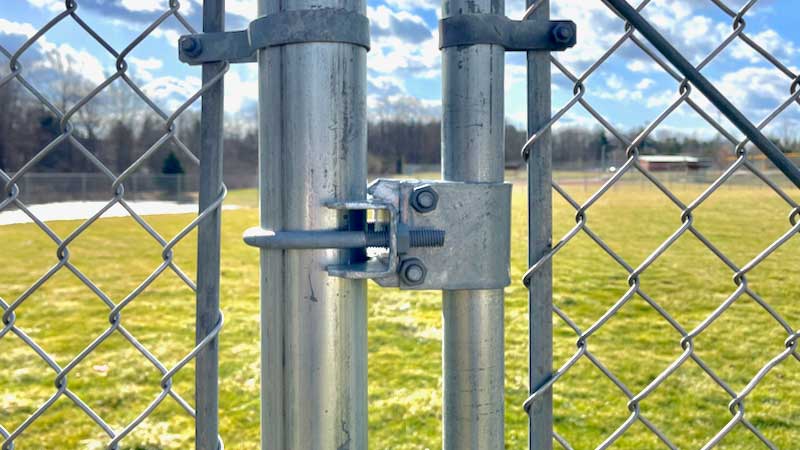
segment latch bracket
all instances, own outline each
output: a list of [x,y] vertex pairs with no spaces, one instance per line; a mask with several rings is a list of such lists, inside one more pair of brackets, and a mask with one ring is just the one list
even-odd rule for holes
[[442,19],[439,23],[440,49],[450,47],[483,44],[490,44],[502,46],[507,51],[563,51],[574,46],[577,41],[577,31],[576,24],[571,21],[563,21],[513,20],[505,16],[493,14],[461,14]]
[[381,252],[368,251],[369,258],[364,262],[327,266],[330,276],[352,279],[372,279],[382,286],[413,290],[488,289],[503,288],[509,284],[510,234],[510,219],[511,185],[504,183],[471,183],[436,181],[377,179],[368,188],[369,199],[361,201],[329,202],[326,207],[338,210],[375,211],[375,219],[364,231],[342,230],[314,230],[276,231],[254,228],[247,230],[244,239],[247,244],[265,249],[307,250],[318,249],[385,249]]
[[251,22],[247,30],[213,33],[203,33],[182,36],[179,41],[179,57],[182,62],[192,65],[223,61],[234,63],[255,62],[257,50],[264,48],[291,44],[311,42],[325,42],[348,43],[360,46],[370,50],[369,21],[363,14],[339,8],[320,8],[315,9],[282,11],[259,18]]
[[[448,243],[443,247],[413,247],[399,257],[398,271],[389,276],[375,279],[376,284],[386,287],[397,287],[406,290],[500,289],[510,285],[510,218],[512,185],[507,183],[482,183],[414,180],[378,179],[370,185],[369,192],[371,196],[393,204],[399,212],[400,223],[412,229],[435,229],[444,231]],[[417,270],[420,265],[424,272],[422,279],[410,277],[409,270]],[[420,194],[426,195],[432,191],[436,200],[433,204]]]

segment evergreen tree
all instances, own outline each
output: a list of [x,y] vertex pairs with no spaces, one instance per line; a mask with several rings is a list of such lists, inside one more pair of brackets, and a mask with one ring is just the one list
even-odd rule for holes
[[170,152],[165,159],[163,163],[162,169],[162,173],[169,175],[180,174],[184,174],[185,172],[180,161],[173,152]]

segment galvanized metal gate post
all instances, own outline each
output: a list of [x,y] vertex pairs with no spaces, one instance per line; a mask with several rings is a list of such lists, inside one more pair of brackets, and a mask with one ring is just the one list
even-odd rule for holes
[[[551,249],[552,242],[552,165],[550,132],[548,128],[527,150],[528,186],[528,218],[529,236],[528,263],[530,267]],[[534,392],[551,377],[553,356],[552,333],[552,264],[549,260],[531,276],[529,287],[529,382],[530,392]],[[533,136],[551,120],[551,65],[549,52],[532,51],[527,53],[527,69],[528,135]],[[553,423],[552,390],[548,390],[529,410],[529,439],[528,448],[532,450],[553,450]],[[527,20],[549,20],[550,12],[549,0],[528,0],[528,8],[534,8]]]
[[[504,447],[504,294],[502,289],[458,290],[443,291],[443,449],[499,449]],[[505,50],[501,45],[480,44],[476,45],[447,47],[442,50],[443,81],[442,168],[444,180],[489,183],[502,182],[504,177],[504,66]],[[442,16],[446,18],[463,14],[504,14],[504,0],[444,0]]]
[[[358,250],[300,250],[262,249],[262,449],[267,450],[314,449],[367,449],[366,281],[330,277],[325,266],[349,262]],[[303,42],[258,49],[259,85],[261,228],[275,230],[333,230],[356,226],[364,219],[325,206],[327,202],[366,199],[366,48],[354,44],[335,42]],[[339,8],[365,15],[364,0],[259,0],[260,17],[288,11],[328,8]]]

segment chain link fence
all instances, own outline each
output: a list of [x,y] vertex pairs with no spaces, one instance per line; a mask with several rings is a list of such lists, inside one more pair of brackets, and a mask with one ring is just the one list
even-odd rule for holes
[[[726,397],[730,418],[703,441],[703,448],[712,448],[742,429],[766,448],[780,448],[763,430],[772,425],[745,412],[745,404],[775,370],[800,359],[796,312],[786,310],[787,302],[761,295],[749,280],[752,273],[795,241],[800,230],[800,207],[785,183],[751,158],[758,151],[710,112],[684,77],[621,18],[619,25],[622,36],[587,68],[579,73],[553,55],[550,59],[557,76],[565,76],[573,86],[573,97],[542,125],[535,128],[522,153],[529,164],[537,163],[550,131],[570,113],[580,108],[626,149],[626,160],[614,173],[579,182],[587,192],[580,199],[569,182],[551,184],[555,198],[573,212],[575,222],[558,242],[537,256],[524,276],[525,285],[537,292],[543,279],[558,281],[552,317],[562,322],[554,340],[558,369],[544,382],[533,387],[524,407],[534,421],[548,421],[548,414],[555,415],[554,441],[564,449],[574,448],[573,437],[583,434],[602,437],[594,446],[607,449],[635,432],[645,430],[661,447],[682,448],[673,428],[662,425],[663,416],[678,416],[679,410],[699,403],[681,403],[691,386],[681,374],[690,365]],[[172,145],[197,166],[203,162],[179,137],[175,121],[209,91],[219,87],[228,65],[205,79],[202,87],[173,111],[165,111],[129,76],[127,56],[169,19],[175,19],[187,33],[196,33],[176,0],[164,1],[165,10],[124,48],[119,51],[80,17],[78,0],[66,0],[64,8],[17,49],[0,48],[9,70],[0,77],[0,90],[13,84],[29,93],[47,111],[58,119],[60,134],[14,173],[0,171],[3,189],[0,210],[21,210],[57,248],[53,263],[15,298],[0,298],[2,313],[0,344],[20,345],[52,372],[54,386],[26,418],[14,423],[0,421],[2,450],[11,450],[64,401],[77,408],[104,436],[103,447],[116,449],[167,401],[194,420],[200,405],[192,404],[187,393],[176,388],[176,377],[192,370],[191,363],[203,352],[216,351],[215,342],[222,326],[222,313],[215,316],[208,333],[198,337],[194,346],[186,349],[178,360],[168,364],[123,324],[127,311],[149,289],[171,272],[181,284],[200,296],[199,284],[176,260],[176,247],[197,229],[217,219],[225,193],[224,187],[183,229],[164,237],[130,202],[137,191],[138,170],[164,146]],[[51,98],[31,82],[20,60],[46,33],[64,21],[78,26],[116,61],[111,75],[64,111]],[[632,139],[616,125],[615,117],[604,114],[590,101],[590,79],[628,44],[638,48],[675,82],[678,97]],[[124,83],[163,123],[163,134],[124,171],[114,171],[77,137],[74,122],[77,113],[113,83]],[[70,246],[94,229],[105,212],[119,204],[159,251],[161,260],[134,289],[118,297],[110,294],[71,258]],[[640,146],[680,108],[689,108],[730,144],[734,159],[722,173],[710,178],[707,172],[686,182],[692,189],[677,189],[676,184],[685,182],[646,169],[640,157]],[[126,424],[106,418],[96,406],[84,399],[67,383],[98,349],[113,339],[122,339],[135,356],[160,374],[156,392]],[[34,170],[47,155],[66,147],[75,151],[99,171],[106,189],[106,204],[74,230],[64,233],[37,217],[25,196],[41,185]],[[726,189],[755,182],[774,193],[787,217],[780,225],[781,235],[748,257],[733,256],[697,226],[712,198]],[[36,315],[41,305],[31,304],[31,298],[64,275],[88,289],[102,306],[108,325],[76,354],[58,354],[37,341],[26,322],[26,314]],[[728,291],[698,292],[715,305],[702,308],[703,317],[690,325],[648,290],[647,277],[670,251],[688,239],[700,246],[732,277]],[[759,356],[767,356],[754,373],[741,373],[735,383],[725,377],[715,353],[713,363],[701,353],[704,346],[723,347],[724,342],[701,341],[716,324],[737,313],[735,305],[747,301],[769,317],[770,325],[781,333],[781,345],[759,345]],[[651,190],[676,210],[668,237],[649,249],[644,242],[633,242],[642,256],[634,259],[607,239],[591,219],[601,203],[613,200],[611,210],[637,209],[636,200],[620,187]],[[567,297],[585,282],[569,274],[549,273],[551,263],[579,244],[581,238],[628,276],[624,293],[603,307],[599,317],[576,317]],[[651,349],[629,357],[628,371],[665,361],[656,372],[643,370],[648,380],[642,387],[626,382],[630,374],[618,373],[619,361],[611,361],[588,344],[598,342],[614,320],[625,313],[654,318],[647,328],[630,330],[641,340],[642,334],[666,329],[678,356],[662,355]],[[748,15],[757,10],[758,0],[749,0],[737,10],[720,0],[707,0],[732,21],[731,33],[696,66],[703,70],[736,43],[743,43],[786,77],[786,99],[757,125],[762,130],[778,120],[800,98],[800,78],[792,69],[745,33]],[[571,417],[548,408],[549,396],[555,389],[558,406],[583,399],[598,413],[618,403],[586,394],[586,385],[598,390],[601,377],[626,404],[625,419],[608,432],[585,417]],[[670,383],[678,385],[671,409],[653,413],[648,402]],[[67,182],[86,199],[95,199],[99,180]],[[789,263],[770,281],[777,284],[792,283],[798,272]],[[789,415],[782,424],[796,441],[797,412],[776,409],[772,413]],[[675,289],[690,290],[686,273],[673,267]],[[197,260],[198,274],[213,271],[214,261]],[[528,18],[550,2],[538,0],[526,12]],[[699,409],[684,417],[699,421],[708,410]],[[734,329],[723,335],[732,340],[748,340]],[[636,8],[644,13],[653,0],[643,0]],[[639,216],[639,225],[646,228],[653,217]],[[561,341],[569,339],[577,347],[567,350]],[[728,194],[734,201],[743,194],[735,189]],[[718,396],[703,400],[713,409]],[[81,335],[83,322],[75,324],[75,335]],[[214,179],[201,181],[217,190]],[[0,398],[0,408],[11,400]]]
[[[788,318],[797,316],[789,298],[761,296],[748,280],[749,275],[791,242],[796,242],[800,224],[800,206],[787,191],[794,188],[758,167],[749,156],[759,151],[730,129],[728,123],[715,119],[713,109],[704,103],[688,81],[629,24],[619,16],[620,38],[581,73],[574,72],[556,56],[550,57],[556,78],[563,75],[573,83],[573,97],[555,110],[551,119],[534,130],[522,153],[530,165],[541,164],[537,159],[552,129],[569,113],[581,109],[626,148],[627,161],[605,181],[593,185],[585,199],[578,200],[570,186],[552,183],[554,199],[574,211],[574,224],[559,241],[536,256],[524,277],[524,285],[541,293],[541,277],[556,260],[554,279],[568,282],[567,292],[578,292],[583,281],[559,272],[558,255],[582,245],[595,247],[627,274],[627,289],[615,301],[605,304],[599,317],[576,317],[557,289],[552,307],[556,329],[564,325],[578,340],[556,331],[555,371],[543,383],[533,386],[524,407],[533,422],[548,419],[548,396],[554,389],[556,398],[554,441],[563,449],[573,449],[572,439],[581,434],[603,437],[591,444],[602,450],[619,444],[637,429],[655,438],[649,445],[674,449],[686,447],[684,437],[690,435],[706,449],[714,447],[731,437],[726,448],[780,448],[762,429],[774,426],[762,414],[755,419],[744,407],[772,371],[784,365],[791,373],[792,360],[800,360],[797,323]],[[688,107],[729,143],[735,160],[702,189],[694,189],[687,202],[685,193],[676,194],[662,175],[646,170],[640,159],[640,146],[681,107]],[[603,114],[589,101],[590,84],[586,81],[626,46],[632,44],[643,52],[674,81],[679,96],[631,140],[615,125],[619,117]],[[730,256],[698,226],[709,200],[743,175],[772,191],[779,200],[786,215],[782,235],[754,254]],[[637,263],[622,255],[619,247],[608,243],[597,229],[604,219],[591,220],[598,204],[613,198],[617,202],[612,211],[647,209],[620,186],[632,178],[640,181],[636,190],[652,189],[656,196],[677,208],[672,233],[653,248],[643,248],[644,242],[631,242],[643,256]],[[669,309],[662,304],[676,294],[650,295],[647,288],[648,270],[689,239],[729,271],[731,282],[728,291],[702,292],[706,267],[687,273],[672,265],[676,290],[697,288],[696,297],[715,302],[713,306],[697,304],[696,308],[707,309],[695,324],[678,318],[674,302]],[[757,124],[759,129],[767,128],[799,100],[798,73],[745,33],[747,20],[764,2],[749,0],[737,10],[720,0],[707,1],[731,20],[731,33],[696,66],[702,71],[736,43],[743,43],[785,76],[785,95],[785,100]],[[738,373],[735,382],[719,374],[735,363],[713,352],[714,364],[701,355],[705,345],[715,351],[726,346],[724,340],[700,341],[718,323],[746,311],[753,315],[737,319],[756,328],[743,335],[742,330],[730,329],[722,336],[743,343],[776,327],[784,335],[782,344],[763,347],[739,360],[759,361],[760,354],[769,357],[754,373]],[[655,345],[640,353],[630,340],[617,358],[631,358],[628,370],[648,372],[646,384],[637,387],[623,381],[632,376],[610,370],[620,362],[597,354],[605,333],[621,333],[620,327],[608,326],[618,317],[633,314],[649,318],[648,330],[639,328],[617,339],[642,339],[643,334],[664,333],[680,354],[676,357],[659,354]],[[586,393],[584,384],[591,378],[596,393],[604,392],[602,378],[611,383],[616,394],[627,402],[626,418],[609,430],[591,428],[592,419],[565,416]],[[699,436],[690,428],[703,422],[707,430],[710,422],[720,397],[711,395],[699,400],[704,409],[686,411],[693,388],[685,374],[698,368],[713,384],[711,391],[723,391],[728,398],[729,421],[706,436]],[[798,272],[783,252],[780,257],[786,261],[770,265],[770,284],[796,284]],[[797,442],[795,409],[769,409],[774,420],[785,420],[792,433],[781,442]],[[735,310],[734,304],[749,302],[772,318],[768,322],[756,321],[758,312]],[[600,415],[617,402],[598,395],[591,407]],[[638,215],[638,226],[647,227],[671,208],[667,205],[652,216]],[[666,411],[664,401],[651,401],[659,390],[669,389],[673,396]],[[682,427],[671,424],[667,433],[664,417],[681,415]],[[630,3],[646,16],[652,0]],[[560,338],[574,341],[574,350],[558,347]],[[749,219],[766,225],[772,218],[757,215]],[[548,2],[536,1],[528,12],[528,16]],[[731,196],[734,200],[745,192],[733,190]],[[599,277],[606,270],[594,268]],[[659,370],[650,369],[661,360]],[[732,208],[728,214],[742,214]],[[760,445],[746,440],[754,437]]]
[[[174,18],[187,33],[195,33],[194,29],[181,12],[178,0],[164,1],[164,10],[123,49],[115,48],[80,16],[78,0],[67,0],[60,11],[17,49],[0,48],[9,70],[0,79],[0,89],[8,88],[13,84],[30,94],[58,121],[60,134],[13,174],[0,171],[3,194],[0,203],[0,211],[14,208],[25,213],[45,236],[57,246],[55,262],[16,298],[0,299],[1,314],[0,343],[8,346],[21,343],[31,350],[29,357],[39,358],[52,370],[54,386],[46,401],[35,406],[33,413],[20,423],[0,423],[0,438],[3,450],[12,450],[17,440],[26,437],[51,410],[59,407],[61,401],[67,401],[76,407],[108,437],[103,447],[115,449],[166,401],[171,401],[192,418],[196,416],[195,405],[174,387],[174,379],[202,352],[207,351],[217,337],[222,326],[221,311],[207,335],[198,337],[195,348],[186,349],[183,358],[167,366],[124,325],[126,309],[168,272],[175,273],[178,281],[197,293],[197,283],[176,261],[175,248],[192,232],[208,223],[211,216],[219,212],[226,190],[212,185],[219,192],[215,200],[204,207],[190,223],[174,235],[163,236],[129,204],[132,186],[138,179],[136,172],[161,148],[169,143],[179,149],[189,161],[199,166],[201,162],[193,151],[182,142],[177,133],[176,120],[222,79],[226,66],[173,111],[166,111],[156,104],[129,75],[127,56],[169,19]],[[151,244],[160,250],[162,262],[133,290],[118,298],[112,297],[81,268],[72,261],[70,245],[93,229],[103,213],[119,204],[151,239]],[[76,137],[75,116],[114,82],[122,82],[162,120],[162,136],[148,148],[142,150],[139,157],[124,171],[117,173],[95,156],[95,152]],[[63,22],[72,22],[86,33],[75,38],[95,41],[117,62],[112,72],[105,80],[65,110],[59,109],[50,95],[30,82],[20,59],[51,30]],[[97,411],[97,404],[92,405],[70,388],[69,380],[97,349],[120,337],[150,366],[160,373],[158,394],[147,400],[147,406],[126,424],[115,426]],[[53,151],[77,151],[105,178],[105,205],[71,232],[61,234],[34,214],[23,199],[30,184],[36,182],[35,172],[38,163]],[[93,296],[107,308],[107,327],[79,352],[71,355],[55,354],[35,340],[25,323],[44,310],[42,305],[27,305],[44,284],[64,282],[65,273],[90,290]],[[77,322],[68,328],[73,332],[62,337],[76,340],[84,331]],[[0,410],[8,407],[12,397],[0,398]],[[201,260],[197,262],[199,274],[209,262]],[[138,390],[131,386],[116,386],[117,391]],[[208,283],[214,284],[212,273]],[[202,182],[214,183],[212,179]]]

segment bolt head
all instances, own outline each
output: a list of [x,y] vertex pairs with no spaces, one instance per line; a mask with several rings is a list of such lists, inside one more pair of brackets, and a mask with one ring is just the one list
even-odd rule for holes
[[426,185],[415,188],[410,197],[410,204],[418,213],[426,213],[435,210],[438,204],[439,197],[437,192],[429,185]]
[[422,284],[426,278],[427,270],[421,260],[417,258],[411,258],[403,261],[400,266],[399,273],[401,280],[405,285],[414,286]]
[[555,41],[562,44],[569,44],[574,37],[574,31],[572,27],[566,24],[557,24],[553,31],[553,36]]

